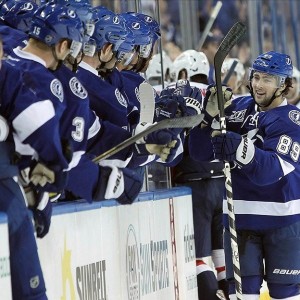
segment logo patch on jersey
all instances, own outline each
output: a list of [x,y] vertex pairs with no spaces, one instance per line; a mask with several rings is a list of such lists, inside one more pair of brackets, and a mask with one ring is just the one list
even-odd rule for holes
[[21,6],[21,10],[29,11],[33,10],[33,5],[32,4],[28,2],[29,3],[25,3]]
[[139,90],[136,86],[135,90],[135,94],[138,101],[140,102]]
[[74,94],[78,97],[82,99],[88,98],[87,97],[88,94],[85,88],[82,85],[77,78],[74,77],[70,79],[69,84],[70,88],[73,93]]
[[67,13],[69,17],[74,18],[76,17],[76,14],[74,10],[72,9],[68,9]]
[[63,90],[61,82],[57,79],[55,79],[51,81],[50,85],[50,89],[53,95],[57,97],[62,103],[64,99],[64,97]]
[[127,107],[127,102],[123,96],[118,89],[115,89],[115,95],[118,101],[122,106]]
[[243,122],[245,116],[246,110],[247,109],[240,111],[233,111],[232,115],[230,116],[229,116],[228,120],[231,122]]
[[296,110],[293,110],[289,112],[289,117],[291,120],[293,122],[300,126],[300,112]]
[[30,279],[30,286],[33,290],[34,289],[38,287],[40,283],[39,276],[38,275],[31,278]]

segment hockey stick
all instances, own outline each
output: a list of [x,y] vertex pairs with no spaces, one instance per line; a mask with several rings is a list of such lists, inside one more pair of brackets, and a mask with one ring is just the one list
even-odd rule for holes
[[133,136],[129,138],[107,151],[93,159],[93,162],[98,163],[103,160],[117,153],[127,147],[133,144],[140,139],[155,131],[162,129],[173,128],[191,128],[198,125],[203,119],[203,114],[199,114],[197,115],[189,116],[169,119],[165,119],[148,127],[148,128]]
[[222,2],[220,1],[218,1],[215,6],[213,10],[209,20],[203,32],[199,42],[198,47],[199,51],[201,51],[201,49],[211,29],[214,22],[217,17],[222,6]]
[[145,82],[144,82],[140,84],[138,94],[139,92],[140,108],[140,117],[139,122],[142,123],[142,122],[151,123],[153,122],[154,113],[155,109],[155,96],[153,88],[149,83]]
[[236,67],[238,63],[238,61],[236,60],[234,60],[224,79],[222,84],[225,85],[227,85],[230,78],[234,72]]
[[[221,131],[223,134],[226,133],[226,124],[224,108],[224,102],[222,89],[221,74],[221,69],[223,62],[230,51],[239,40],[246,32],[246,26],[240,22],[236,22],[233,26],[222,41],[215,55],[214,60],[216,87],[217,96],[218,102],[219,112]],[[225,179],[226,194],[228,209],[229,226],[231,243],[233,265],[235,284],[236,296],[238,300],[242,300],[242,286],[240,266],[238,245],[237,240],[237,235],[235,223],[234,205],[233,200],[232,185],[230,167],[229,162],[225,161],[224,171]]]

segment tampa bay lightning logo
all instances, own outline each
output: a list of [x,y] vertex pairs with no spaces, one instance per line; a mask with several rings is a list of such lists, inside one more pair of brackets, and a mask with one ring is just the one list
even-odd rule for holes
[[133,22],[132,24],[132,28],[135,30],[139,30],[140,28],[140,23],[136,22]]
[[286,58],[286,63],[287,65],[291,65],[292,63],[291,58],[289,57]]
[[292,121],[296,124],[300,126],[300,112],[296,110],[291,110],[289,113],[289,117],[291,120]]
[[136,86],[135,90],[135,94],[138,101],[140,102],[140,97],[139,90]]
[[127,107],[127,103],[125,99],[118,89],[115,89],[115,95],[118,101],[122,106]]
[[117,17],[119,16],[114,16],[113,19],[113,23],[115,24],[119,24],[120,22],[119,18]]
[[24,3],[21,8],[21,10],[25,11],[29,11],[33,10],[33,6],[32,3],[28,2],[26,3]]
[[47,36],[46,34],[45,41],[48,45],[53,39],[53,36],[49,34]]
[[55,79],[51,81],[50,85],[50,89],[53,95],[58,98],[62,103],[64,99],[64,97],[63,88],[61,82],[57,79]]
[[67,13],[69,17],[74,18],[76,17],[76,12],[74,10],[70,9],[68,9]]
[[148,16],[147,17],[146,15],[145,20],[147,23],[152,23],[153,21],[152,17]]
[[74,94],[78,97],[82,99],[86,99],[88,94],[86,90],[79,81],[76,77],[74,77],[70,79],[69,84],[70,88],[73,93]]

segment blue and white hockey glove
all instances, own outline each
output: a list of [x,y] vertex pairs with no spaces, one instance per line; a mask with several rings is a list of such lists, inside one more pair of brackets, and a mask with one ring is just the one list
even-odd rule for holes
[[49,193],[45,192],[38,192],[36,195],[37,206],[31,210],[33,211],[34,223],[38,239],[39,238],[43,238],[49,231],[51,222],[52,212],[52,204],[50,200]]
[[174,90],[173,94],[178,96],[182,96],[184,98],[186,107],[186,112],[184,116],[189,116],[193,115],[200,114],[202,109],[202,92],[199,88],[195,87],[191,87],[189,81],[187,80],[179,80],[176,84],[175,90]]
[[[209,85],[207,88],[206,94],[204,98],[203,97],[204,118],[202,122],[206,125],[211,125],[213,120],[219,113],[218,101],[216,91],[216,86],[214,85]],[[223,98],[225,103],[231,100],[233,93],[232,94],[232,89],[226,86],[222,86],[223,96]]]
[[230,162],[235,162],[242,167],[251,163],[253,160],[255,152],[255,147],[253,143],[249,138],[245,137],[233,132],[227,132],[226,134],[222,134],[218,131],[214,131],[212,134],[212,141],[215,158],[220,160],[224,160]]
[[142,187],[143,183],[143,178],[139,177],[136,172],[128,168],[118,168],[112,165],[108,165],[107,161],[103,161],[99,164],[103,164],[100,167],[100,176],[97,188],[94,194],[94,200],[98,200],[113,199],[117,200],[121,204],[131,204],[137,197]]

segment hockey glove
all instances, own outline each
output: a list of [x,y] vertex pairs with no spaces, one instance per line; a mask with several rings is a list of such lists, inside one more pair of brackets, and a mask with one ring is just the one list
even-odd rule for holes
[[129,104],[127,108],[127,117],[128,123],[132,126],[136,125],[139,121],[140,116],[139,111],[137,107],[131,104]]
[[105,166],[100,166],[100,177],[94,197],[95,200],[115,199],[121,204],[131,204],[135,200],[139,193],[142,187],[143,182],[143,178],[139,177],[136,172],[130,169],[126,168],[118,168],[114,166],[110,165],[110,167],[104,160],[100,163]]
[[27,182],[35,187],[38,191],[43,192],[61,192],[64,188],[66,184],[68,176],[68,172],[64,172],[63,170],[55,170],[58,169],[54,166],[51,168],[42,163],[34,161],[30,168],[25,169],[20,172],[22,177],[23,181]]
[[45,192],[39,192],[36,194],[36,198],[37,204],[36,208],[32,209],[33,211],[34,222],[37,235],[38,238],[43,238],[49,231],[50,226],[51,222],[52,212],[52,204],[50,200],[49,193]]
[[[215,117],[219,114],[218,99],[217,100],[216,86],[214,85],[209,85],[207,89],[206,94],[203,100],[203,108],[205,109],[204,114],[204,118],[203,123],[207,125],[211,125],[212,122]],[[223,96],[224,101],[226,102],[231,100],[232,96],[232,90],[226,86],[222,86]]]
[[176,83],[176,87],[173,93],[174,95],[181,96],[184,98],[186,107],[186,112],[185,116],[189,116],[199,114],[201,113],[202,105],[202,93],[200,89],[196,87],[191,87],[189,81],[187,80],[180,80]]
[[247,165],[253,161],[254,156],[255,152],[255,148],[252,141],[248,138],[233,132],[227,132],[226,134],[222,134],[218,131],[214,131],[212,134],[212,141],[215,158],[220,160],[224,160],[230,162],[236,162],[240,167]]
[[[151,133],[144,137],[139,139],[136,143],[137,144],[148,144],[165,145],[172,141],[172,140],[176,139],[176,135],[169,129],[161,129]],[[139,123],[136,127],[134,131],[134,135],[139,133],[143,131],[154,124],[150,123],[147,123],[143,122],[145,123]]]

